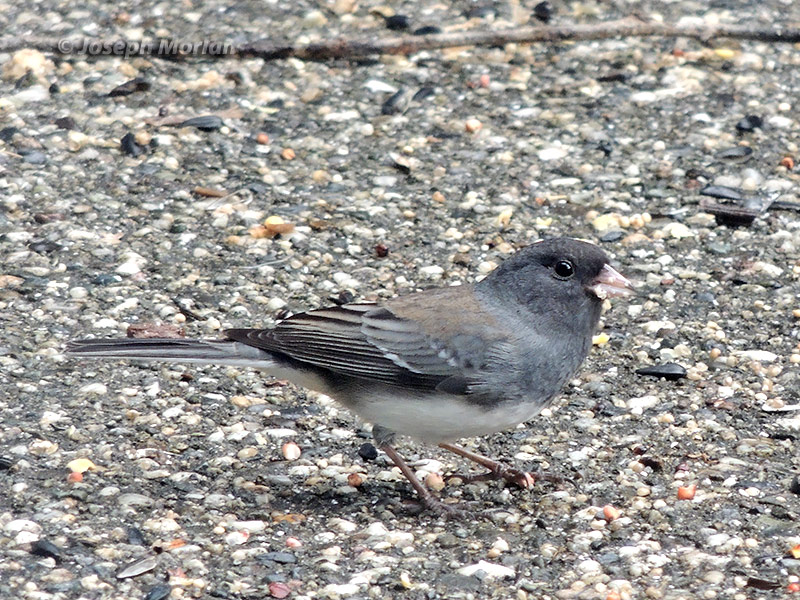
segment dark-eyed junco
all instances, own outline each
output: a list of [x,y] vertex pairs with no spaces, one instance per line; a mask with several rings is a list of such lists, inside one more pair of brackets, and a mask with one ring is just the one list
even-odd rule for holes
[[252,367],[333,397],[373,426],[374,440],[407,477],[427,507],[442,513],[450,510],[425,488],[392,445],[395,433],[438,445],[489,468],[491,476],[501,477],[525,487],[532,483],[531,476],[452,444],[456,439],[501,431],[531,419],[547,406],[587,356],[600,315],[603,299],[628,293],[632,284],[611,267],[607,255],[596,245],[568,238],[555,238],[538,242],[514,254],[479,283],[429,290],[395,298],[382,304],[356,303],[295,314],[270,329],[228,329],[221,340],[198,340],[178,338],[124,339],[94,339],[69,342],[67,352],[81,357],[120,358]]

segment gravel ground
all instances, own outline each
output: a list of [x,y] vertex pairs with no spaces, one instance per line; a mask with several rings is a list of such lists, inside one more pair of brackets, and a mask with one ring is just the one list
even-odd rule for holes
[[[797,202],[799,53],[792,46],[726,42],[707,47],[683,40],[649,39],[440,51],[354,62],[192,60],[0,54],[0,411],[0,598],[378,598],[782,598],[800,586],[800,297],[800,225],[797,212],[780,205],[737,218],[712,215],[707,200],[764,209],[768,201]],[[215,336],[224,327],[268,325],[282,314],[353,298],[370,300],[480,277],[520,245],[559,234],[600,242],[623,273],[640,282],[641,295],[610,307],[591,357],[550,411],[514,431],[465,442],[479,451],[561,478],[524,491],[493,483],[445,485],[441,497],[474,503],[477,518],[463,523],[415,513],[411,489],[383,455],[371,453],[369,428],[327,399],[245,370],[79,362],[61,354],[68,338],[123,335],[130,324],[161,322],[182,327],[188,336]],[[133,3],[69,5],[43,0],[30,9],[4,5],[0,13],[3,35],[172,36],[187,40],[244,41],[271,35],[312,40],[343,34],[388,35],[375,2],[293,2],[288,8],[255,1],[227,9],[213,1],[158,3],[146,12]],[[630,13],[753,24],[800,23],[793,2],[576,3],[556,6],[555,22],[593,22]],[[392,8],[417,26],[496,27],[527,21],[536,1],[514,3],[398,3]],[[399,448],[422,474],[467,472],[471,467],[437,449],[404,442]],[[641,376],[636,369],[676,362],[687,370],[678,381]],[[700,196],[708,185],[738,188],[739,199],[727,201]]]

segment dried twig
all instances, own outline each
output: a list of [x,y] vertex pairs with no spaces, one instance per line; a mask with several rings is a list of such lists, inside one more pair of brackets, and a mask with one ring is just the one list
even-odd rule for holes
[[[720,24],[703,26],[687,25],[681,26],[629,18],[619,20],[589,24],[523,27],[503,30],[471,30],[418,36],[410,35],[363,39],[338,38],[310,44],[296,44],[271,40],[262,40],[234,47],[227,44],[221,51],[215,51],[213,47],[187,55],[175,50],[177,46],[171,43],[164,44],[157,40],[147,43],[119,40],[115,43],[128,51],[107,51],[97,55],[130,55],[169,58],[184,58],[257,57],[267,60],[273,60],[293,57],[306,60],[351,59],[383,54],[411,54],[418,51],[467,46],[499,46],[511,43],[523,44],[545,42],[593,40],[623,37],[645,37],[692,38],[704,43],[723,38],[778,43],[800,43],[800,29],[777,26],[759,28],[747,25]],[[25,48],[31,48],[58,54],[70,54],[88,47],[85,39],[32,38],[0,38],[0,52],[9,52]],[[165,52],[164,47],[174,50]],[[113,38],[108,45],[114,44]]]
[[770,42],[793,43],[800,42],[800,28],[756,28],[749,26],[723,24],[703,27],[691,26],[678,26],[629,18],[594,24],[524,27],[512,29],[489,31],[484,30],[464,31],[418,36],[407,35],[381,39],[357,40],[343,38],[317,43],[302,45],[283,44],[267,40],[244,45],[236,50],[240,55],[260,57],[269,60],[292,57],[310,60],[320,60],[332,58],[357,58],[380,54],[409,54],[423,50],[465,46],[499,46],[511,43],[524,43],[592,40],[622,37],[684,37],[696,39],[706,43],[713,39],[726,38]]

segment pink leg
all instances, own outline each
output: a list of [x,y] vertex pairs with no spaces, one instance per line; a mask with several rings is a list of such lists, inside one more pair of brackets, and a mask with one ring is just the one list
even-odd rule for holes
[[419,496],[425,508],[439,515],[447,517],[463,517],[468,516],[468,512],[454,505],[446,504],[435,498],[433,495],[416,476],[414,472],[408,465],[402,457],[391,445],[384,443],[380,447],[395,464],[409,481]]

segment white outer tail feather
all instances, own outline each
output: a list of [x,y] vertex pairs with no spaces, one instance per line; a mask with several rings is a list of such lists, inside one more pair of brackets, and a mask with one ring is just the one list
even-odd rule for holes
[[261,369],[268,369],[275,364],[270,354],[257,348],[233,341],[223,340],[198,340],[179,338],[116,338],[80,340],[69,342],[67,346],[67,353],[80,358],[111,359],[127,359],[132,360],[240,366]]

